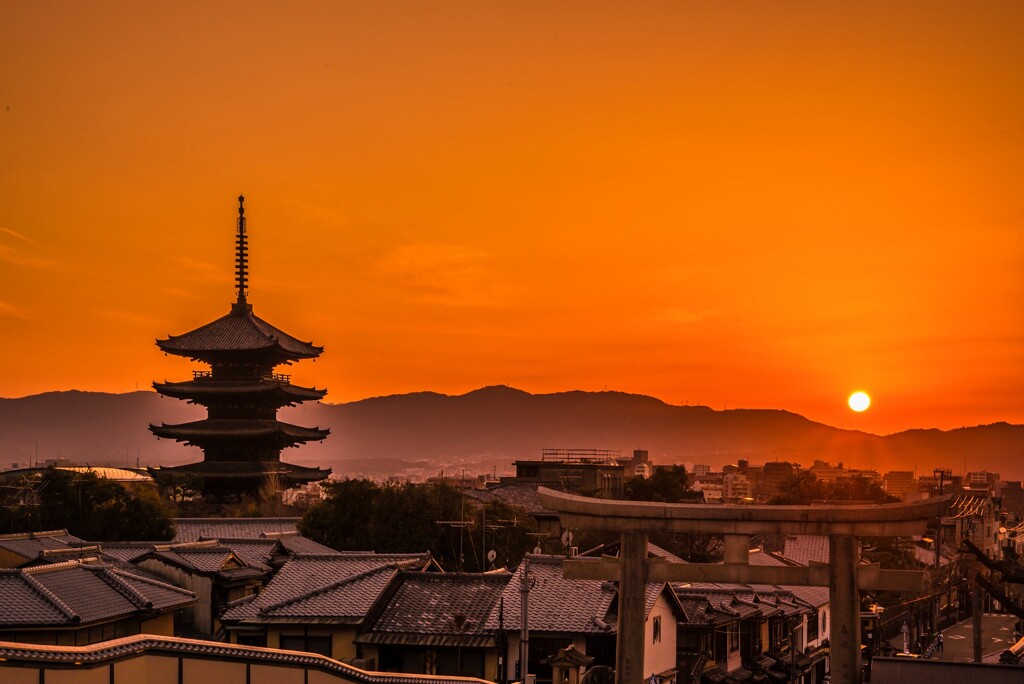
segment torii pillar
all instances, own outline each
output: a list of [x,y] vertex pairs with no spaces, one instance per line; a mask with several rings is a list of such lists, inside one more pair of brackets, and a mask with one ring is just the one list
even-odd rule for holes
[[[881,570],[878,564],[860,565],[857,536],[904,536],[917,534],[948,507],[951,495],[909,504],[796,506],[672,504],[602,500],[567,494],[541,487],[538,492],[541,505],[558,512],[563,528],[614,531],[621,534],[620,558],[570,559],[563,564],[567,578],[619,581],[619,605],[616,663],[616,684],[643,684],[645,597],[646,582],[714,582],[785,585],[829,586],[832,618],[830,658],[833,684],[858,684],[861,680],[860,623],[860,589],[923,591],[926,573],[915,571]],[[827,535],[830,540],[830,562],[801,567],[749,566],[748,559],[751,534]],[[682,564],[647,558],[648,532],[676,532],[721,533],[725,538],[724,564]]]

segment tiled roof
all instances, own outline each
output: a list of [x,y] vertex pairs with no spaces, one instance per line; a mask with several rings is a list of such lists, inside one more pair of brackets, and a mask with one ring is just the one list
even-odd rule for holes
[[148,558],[155,558],[195,573],[206,574],[218,574],[226,577],[255,576],[269,573],[271,568],[259,561],[249,564],[233,552],[231,548],[220,544],[217,540],[155,545],[150,553],[135,560],[139,561]]
[[557,516],[556,512],[541,505],[537,493],[538,483],[514,482],[507,482],[490,487],[486,491],[506,504],[524,509],[530,516]]
[[677,595],[682,606],[686,623],[693,625],[706,625],[743,619],[756,615],[761,612],[752,594],[745,598],[736,592],[720,590],[701,590],[691,588],[676,588]]
[[73,544],[82,544],[83,540],[73,535],[68,534],[66,530],[55,530],[45,532],[12,534],[0,535],[0,548],[4,549],[27,559],[36,558],[43,550],[58,549],[63,549]]
[[308,388],[277,380],[266,380],[244,384],[234,381],[225,381],[205,379],[182,382],[154,382],[153,387],[161,394],[175,398],[188,399],[213,396],[257,395],[276,395],[293,402],[322,399],[328,391],[324,389]]
[[259,539],[264,533],[281,532],[296,532],[296,526],[301,518],[175,518],[176,533],[173,542],[196,541],[202,538],[231,539]]
[[[565,579],[563,575],[563,556],[528,555],[530,575],[533,584],[529,594],[529,627],[530,631],[584,633],[608,633],[614,631],[614,620],[609,618],[609,611],[616,596],[616,589],[613,583],[594,580]],[[521,617],[521,584],[525,563],[521,563],[503,593],[504,629],[519,630]],[[496,607],[488,619],[488,629],[498,629],[498,611]]]
[[276,437],[281,442],[322,440],[328,436],[330,429],[311,428],[285,423],[275,420],[253,419],[205,419],[188,423],[171,425],[164,423],[160,425],[150,425],[150,430],[159,437],[181,441],[196,442],[196,440],[221,439],[232,439],[242,437]]
[[423,568],[429,561],[429,554],[391,554],[350,553],[316,556],[299,556],[288,561],[256,597],[232,603],[222,617],[222,622],[263,622],[309,620],[345,623],[360,622],[400,568]]
[[26,570],[0,570],[0,624],[42,626],[78,625],[126,617],[141,611],[175,609],[194,603],[197,599],[192,592],[152,579],[140,573],[128,572],[91,559],[41,566]]
[[488,684],[482,680],[472,678],[376,672],[365,671],[324,656],[303,652],[245,646],[171,637],[155,637],[151,635],[137,635],[83,647],[38,645],[18,643],[0,642],[0,658],[17,666],[79,663],[94,666],[149,654],[173,654],[186,658],[210,658],[220,660],[239,660],[253,663],[280,664],[312,668],[357,684]]
[[129,562],[151,551],[154,545],[166,542],[116,542],[100,542],[101,552],[105,556],[125,562]]
[[230,313],[210,323],[178,336],[169,335],[166,340],[157,340],[157,345],[165,352],[198,358],[205,352],[234,351],[275,351],[289,358],[315,358],[323,352],[323,348],[295,338],[254,315],[250,308],[243,311],[235,309]]
[[[830,603],[829,587],[792,585],[778,585],[782,589],[790,593],[808,606],[818,608]],[[783,559],[756,549],[750,552],[749,559],[750,565],[771,566],[787,566],[792,564]]]
[[386,602],[379,613],[365,629],[359,640],[364,643],[421,643],[426,636],[432,645],[481,645],[485,642],[493,643],[492,631],[486,628],[487,619],[495,608],[512,575],[506,572],[480,574],[456,573],[424,573],[402,572],[387,595]]
[[204,538],[199,541],[215,541],[222,547],[230,550],[238,558],[248,565],[256,567],[265,567],[269,569],[276,555],[283,555],[287,552],[277,539],[218,539],[214,538],[208,539]]
[[336,552],[335,550],[301,535],[297,532],[267,532],[262,535],[268,539],[274,539],[278,540],[290,555],[318,555],[331,554]]
[[822,535],[793,535],[786,538],[783,554],[786,558],[794,561],[802,565],[807,565],[812,561],[829,563],[829,537]]

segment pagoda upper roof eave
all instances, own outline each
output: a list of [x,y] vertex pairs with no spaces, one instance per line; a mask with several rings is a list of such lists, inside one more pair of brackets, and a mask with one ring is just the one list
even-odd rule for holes
[[147,468],[152,475],[191,475],[206,478],[222,480],[239,480],[265,476],[272,473],[297,482],[312,482],[327,479],[332,472],[331,468],[310,467],[280,461],[260,462],[203,461],[175,466],[160,466]]
[[253,314],[250,307],[243,310],[234,307],[231,312],[213,321],[181,335],[170,335],[165,339],[157,339],[156,344],[165,353],[193,358],[201,360],[213,356],[251,352],[273,354],[285,359],[317,358],[325,348],[295,338]]
[[273,394],[295,401],[318,401],[326,396],[327,389],[310,388],[277,381],[245,382],[205,380],[178,382],[154,382],[153,387],[159,394],[180,399],[199,399],[206,397],[241,395],[262,395]]
[[149,425],[150,431],[157,436],[182,442],[198,443],[221,440],[254,439],[263,439],[277,436],[284,442],[303,442],[324,440],[330,433],[330,428],[309,428],[273,420],[251,420],[207,419],[183,424],[173,424]]

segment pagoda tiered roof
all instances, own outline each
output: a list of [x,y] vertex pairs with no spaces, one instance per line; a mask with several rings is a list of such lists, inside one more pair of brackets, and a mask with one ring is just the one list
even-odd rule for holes
[[167,339],[157,340],[158,347],[166,353],[199,359],[223,352],[269,352],[288,360],[294,360],[318,357],[323,351],[323,347],[299,340],[253,314],[251,305],[241,302],[234,304],[230,313],[198,328],[180,335],[169,335]]
[[248,252],[244,200],[240,195],[236,241],[236,300],[228,314],[183,334],[155,341],[161,351],[209,364],[209,370],[194,370],[192,380],[177,382],[153,382],[154,388],[161,394],[204,406],[208,413],[207,419],[181,424],[151,424],[148,429],[158,437],[170,439],[203,449],[203,462],[150,471],[155,474],[201,479],[203,492],[220,495],[257,494],[269,475],[275,475],[285,487],[326,479],[331,469],[308,468],[280,462],[281,449],[327,438],[330,430],[288,424],[275,419],[280,408],[323,399],[327,390],[291,385],[291,376],[274,372],[277,366],[319,356],[324,348],[298,339],[256,316],[248,299]]
[[301,442],[322,440],[329,435],[330,429],[308,428],[274,420],[260,419],[208,419],[188,423],[173,425],[150,425],[150,430],[157,436],[195,444],[208,443],[219,440],[257,439],[264,440],[276,438],[278,444],[292,444]]
[[284,404],[292,405],[306,401],[318,401],[326,395],[327,389],[308,388],[294,385],[289,382],[271,379],[249,382],[241,382],[230,380],[215,380],[205,378],[190,381],[153,383],[154,389],[161,394],[173,398],[191,400],[197,403],[202,403],[204,398],[222,398],[236,395],[257,396],[265,395],[273,397]]
[[330,475],[332,469],[303,466],[279,461],[265,462],[241,461],[202,461],[178,466],[149,467],[149,472],[156,477],[168,474],[173,476],[184,475],[205,479],[211,482],[222,481],[248,481],[254,487],[258,487],[268,474],[274,474],[291,485],[324,480]]

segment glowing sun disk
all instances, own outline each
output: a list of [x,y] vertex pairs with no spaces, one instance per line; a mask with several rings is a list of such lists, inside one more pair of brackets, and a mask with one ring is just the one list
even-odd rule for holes
[[865,392],[859,391],[850,395],[848,402],[849,407],[856,412],[863,412],[871,405],[871,399]]

